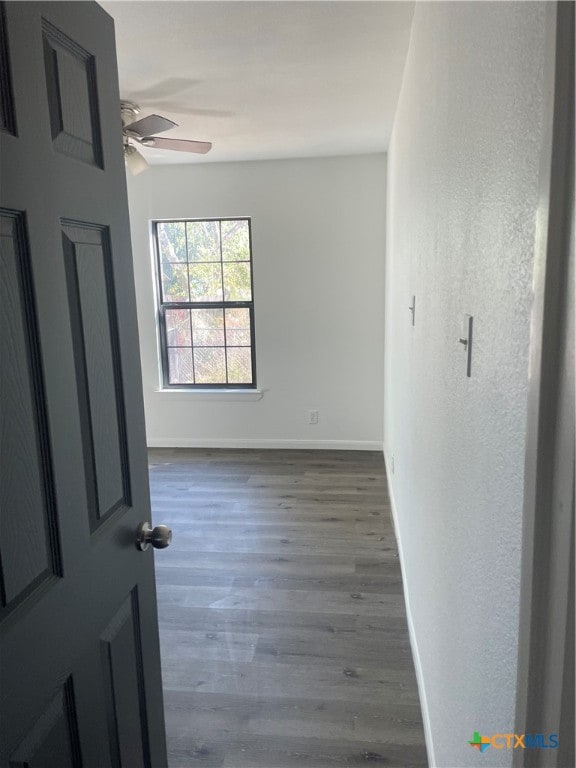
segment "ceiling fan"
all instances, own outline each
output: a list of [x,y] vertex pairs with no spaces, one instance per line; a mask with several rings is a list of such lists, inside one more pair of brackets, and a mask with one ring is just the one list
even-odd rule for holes
[[134,176],[146,170],[149,166],[147,161],[134,145],[135,143],[143,146],[189,153],[206,154],[212,147],[211,142],[161,138],[153,135],[167,131],[177,127],[176,123],[164,117],[155,114],[136,120],[135,119],[140,112],[139,106],[133,102],[121,101],[121,110],[125,164]]

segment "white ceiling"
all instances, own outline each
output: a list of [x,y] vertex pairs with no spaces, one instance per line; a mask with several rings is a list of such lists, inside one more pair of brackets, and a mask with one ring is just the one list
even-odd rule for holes
[[101,3],[115,19],[121,96],[141,104],[143,116],[156,111],[180,124],[169,137],[213,141],[213,149],[206,157],[146,148],[143,152],[150,163],[205,162],[356,154],[384,151],[388,145],[408,46],[413,2],[313,1],[263,2],[213,0],[126,2],[121,0]]

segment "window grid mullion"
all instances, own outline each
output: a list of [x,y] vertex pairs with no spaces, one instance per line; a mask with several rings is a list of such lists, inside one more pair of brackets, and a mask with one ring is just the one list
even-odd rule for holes
[[159,308],[160,334],[162,372],[165,385],[170,385],[168,342],[166,320],[166,312],[162,303]]
[[254,302],[247,301],[239,302],[234,302],[166,302],[161,305],[167,310],[190,309],[218,309],[223,308],[232,309],[236,308],[240,309],[245,308],[250,308]]
[[[226,308],[222,307],[224,337],[224,347],[225,373],[226,383],[229,383],[228,365],[227,344],[226,317]],[[222,235],[222,222],[219,220],[219,236],[220,258],[222,289],[222,296],[225,300],[225,287],[224,283],[223,260]]]
[[156,253],[157,273],[158,280],[157,280],[159,303],[158,309],[159,319],[160,342],[162,373],[162,378],[165,386],[170,386],[170,374],[168,352],[168,343],[166,321],[166,310],[164,304],[164,293],[162,264],[158,231],[158,222],[155,222],[153,226]]
[[[194,354],[196,346],[195,347],[194,334],[195,333],[194,328],[195,328],[194,323],[192,316],[193,307],[191,307],[189,311],[190,312],[191,334],[191,338],[192,358],[195,365],[195,354]],[[195,372],[195,367],[194,370],[194,383],[196,383]]]
[[[183,222],[184,226],[185,236],[186,264],[187,268],[187,286],[189,303],[191,303],[190,285],[190,267],[188,247],[188,229],[187,222]],[[193,384],[196,384],[195,367],[194,347],[193,340],[192,319],[191,310],[188,308],[189,321],[191,340],[191,350],[192,376]]]
[[256,347],[255,342],[254,311],[254,307],[253,302],[249,308],[250,336],[251,364],[251,375],[252,385],[255,386],[256,380],[256,362],[255,358],[256,354],[255,351]]

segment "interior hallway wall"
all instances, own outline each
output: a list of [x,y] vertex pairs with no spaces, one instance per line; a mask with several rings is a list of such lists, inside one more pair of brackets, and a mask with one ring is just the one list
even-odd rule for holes
[[[479,754],[467,744],[476,730],[485,735],[514,732],[521,532],[527,392],[529,332],[539,165],[542,149],[546,3],[418,3],[388,161],[388,197],[386,289],[385,448],[402,556],[433,766],[444,768],[478,766]],[[466,377],[466,351],[460,341],[464,313],[473,315],[472,376]],[[483,767],[511,765],[512,750],[489,749],[481,757]],[[408,305],[416,295],[416,323],[412,326]]]
[[[361,448],[378,449],[382,447],[383,329],[386,158],[383,154],[350,157],[152,167],[149,171],[128,181],[148,441],[150,445]],[[252,216],[257,375],[259,388],[265,389],[262,398],[161,391],[152,263],[148,225],[151,219]],[[319,424],[307,424],[307,410],[319,409]]]

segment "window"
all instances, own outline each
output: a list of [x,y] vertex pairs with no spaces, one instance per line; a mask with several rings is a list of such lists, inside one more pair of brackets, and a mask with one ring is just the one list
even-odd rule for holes
[[160,221],[153,223],[158,276],[160,336],[164,387],[175,388],[252,388],[256,386],[255,365],[251,238],[250,219]]

